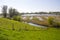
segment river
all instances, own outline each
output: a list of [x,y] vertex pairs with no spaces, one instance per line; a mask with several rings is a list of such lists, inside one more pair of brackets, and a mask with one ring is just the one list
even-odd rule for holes
[[29,22],[31,23],[24,22],[26,23],[33,26],[44,28],[48,28],[47,27],[40,25],[36,24]]

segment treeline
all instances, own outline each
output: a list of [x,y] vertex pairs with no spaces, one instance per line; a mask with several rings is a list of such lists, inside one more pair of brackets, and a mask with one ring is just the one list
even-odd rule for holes
[[56,15],[60,15],[60,12],[30,12],[32,13],[26,12],[28,13],[20,13],[23,14],[49,14]]
[[2,8],[2,14],[1,12],[0,17],[1,15],[5,18],[12,19],[18,21],[20,21],[20,14],[16,9],[11,7],[8,9],[8,6],[4,5]]
[[[4,5],[2,8],[2,13],[4,18],[6,18],[8,16],[9,18],[13,18],[11,17],[15,16],[19,15],[19,13],[16,9],[11,7],[11,8],[8,9],[8,6]],[[7,12],[8,12],[8,13],[7,14]]]

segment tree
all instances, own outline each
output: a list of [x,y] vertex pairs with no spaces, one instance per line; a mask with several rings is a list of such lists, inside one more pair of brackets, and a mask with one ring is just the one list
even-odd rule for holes
[[13,11],[12,10],[14,9],[10,8],[9,11],[9,17],[11,18],[13,15]]
[[5,4],[2,9],[2,12],[5,19],[7,16],[7,6]]
[[9,11],[9,17],[12,18],[13,16],[17,16],[19,13],[16,9],[10,8]]

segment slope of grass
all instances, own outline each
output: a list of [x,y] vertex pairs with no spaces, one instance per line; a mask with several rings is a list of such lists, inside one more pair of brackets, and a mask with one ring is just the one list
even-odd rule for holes
[[33,26],[32,26],[28,24],[26,24],[22,22],[18,22],[16,21],[3,18],[0,18],[0,27],[7,29],[11,29],[12,31],[12,29],[17,30],[40,30],[40,28]]
[[[0,40],[60,40],[60,29],[52,28],[46,29],[48,30],[43,29],[43,30],[39,28],[26,24],[24,24],[24,23],[11,20],[3,18],[0,18]],[[12,30],[12,27],[14,27],[15,30]],[[27,27],[28,31],[26,29]],[[21,29],[20,31],[18,30]],[[13,23],[13,26],[12,25]],[[25,29],[25,30],[24,31],[24,29]]]

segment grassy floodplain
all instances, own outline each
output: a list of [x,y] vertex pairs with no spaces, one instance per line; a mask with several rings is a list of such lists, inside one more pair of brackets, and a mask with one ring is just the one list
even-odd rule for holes
[[4,18],[0,18],[0,40],[60,40],[60,29],[54,28],[43,29],[38,27],[32,26],[31,25],[20,22],[14,21],[15,20],[11,20]]

